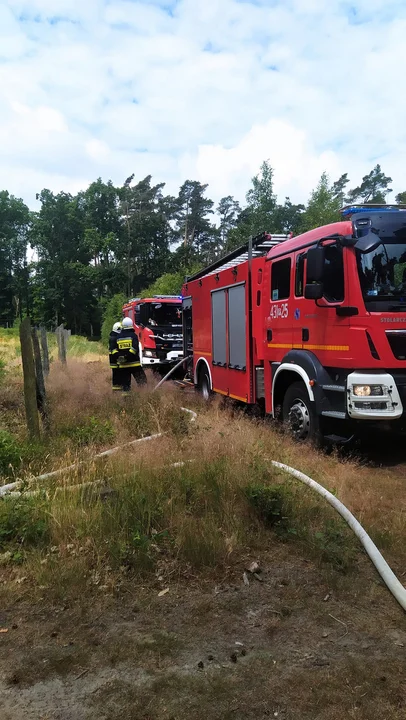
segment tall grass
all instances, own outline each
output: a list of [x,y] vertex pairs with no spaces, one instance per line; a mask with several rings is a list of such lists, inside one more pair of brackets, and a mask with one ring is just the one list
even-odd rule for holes
[[[298,542],[305,555],[339,573],[351,573],[362,556],[356,539],[337,515],[320,497],[272,466],[273,458],[301,469],[336,494],[352,510],[395,565],[406,561],[402,475],[332,456],[328,458],[307,447],[292,444],[265,421],[254,421],[237,412],[226,410],[217,400],[207,407],[195,396],[186,397],[167,386],[160,393],[152,393],[153,381],[127,398],[113,396],[107,364],[71,360],[66,368],[54,364],[48,383],[52,426],[50,436],[36,447],[26,445],[18,475],[27,479],[26,489],[39,491],[37,495],[0,501],[0,552],[13,580],[22,562],[34,588],[47,588],[50,594],[90,592],[99,587],[117,589],[126,578],[158,571],[163,578],[170,574],[216,567],[224,571],[248,555],[261,556],[261,549],[275,542]],[[19,415],[22,401],[15,384],[9,387],[0,402],[1,418]],[[100,450],[152,433],[164,433],[160,439],[126,447],[107,460],[93,459]],[[37,483],[29,478],[36,472],[65,467],[80,460],[84,463],[44,483]],[[199,420],[193,424],[179,406],[183,403],[196,408]]]

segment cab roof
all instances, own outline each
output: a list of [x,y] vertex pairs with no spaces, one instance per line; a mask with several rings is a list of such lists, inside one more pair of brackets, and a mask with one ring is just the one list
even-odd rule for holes
[[174,304],[182,304],[182,296],[167,296],[161,295],[163,296],[153,296],[145,298],[133,298],[124,305],[124,307],[128,307],[137,304],[153,303]]
[[296,251],[303,247],[307,247],[322,239],[337,236],[345,236],[353,234],[353,228],[352,221],[346,220],[326,225],[316,228],[297,236],[293,237],[274,247],[267,253],[267,260],[273,259],[279,256],[283,256]]

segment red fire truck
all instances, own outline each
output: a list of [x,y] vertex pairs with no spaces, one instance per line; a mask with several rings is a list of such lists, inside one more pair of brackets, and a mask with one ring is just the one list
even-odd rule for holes
[[148,298],[132,298],[123,308],[123,317],[130,317],[134,324],[134,327],[139,339],[140,360],[143,366],[165,367],[169,369],[170,365],[180,360],[183,355],[182,332],[182,298],[178,296],[167,296],[162,295]]
[[193,356],[193,382],[207,398],[213,391],[248,404],[261,403],[266,413],[282,418],[296,439],[326,439],[344,442],[366,425],[369,429],[373,422],[394,429],[400,426],[406,410],[406,206],[380,206],[367,205],[342,208],[342,221],[312,230],[296,237],[264,234],[188,279],[183,288],[184,353]]

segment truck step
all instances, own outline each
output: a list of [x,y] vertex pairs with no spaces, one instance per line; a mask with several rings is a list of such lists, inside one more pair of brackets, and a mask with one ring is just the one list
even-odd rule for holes
[[326,441],[327,440],[335,444],[339,444],[344,445],[349,443],[354,438],[354,434],[349,437],[345,437],[334,434],[329,434],[331,435],[324,436]]
[[345,420],[346,418],[346,413],[344,412],[336,411],[330,410],[332,411],[322,411],[322,416]]
[[322,389],[326,391],[344,392],[346,391],[346,387],[344,386],[331,384],[324,384],[323,386],[322,384]]

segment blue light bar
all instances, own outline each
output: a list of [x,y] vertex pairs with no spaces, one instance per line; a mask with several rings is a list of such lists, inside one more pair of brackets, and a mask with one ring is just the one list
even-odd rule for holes
[[343,217],[351,216],[355,214],[368,212],[369,213],[374,213],[391,212],[395,211],[397,212],[405,210],[405,205],[367,205],[362,205],[346,206],[341,209],[340,212]]

